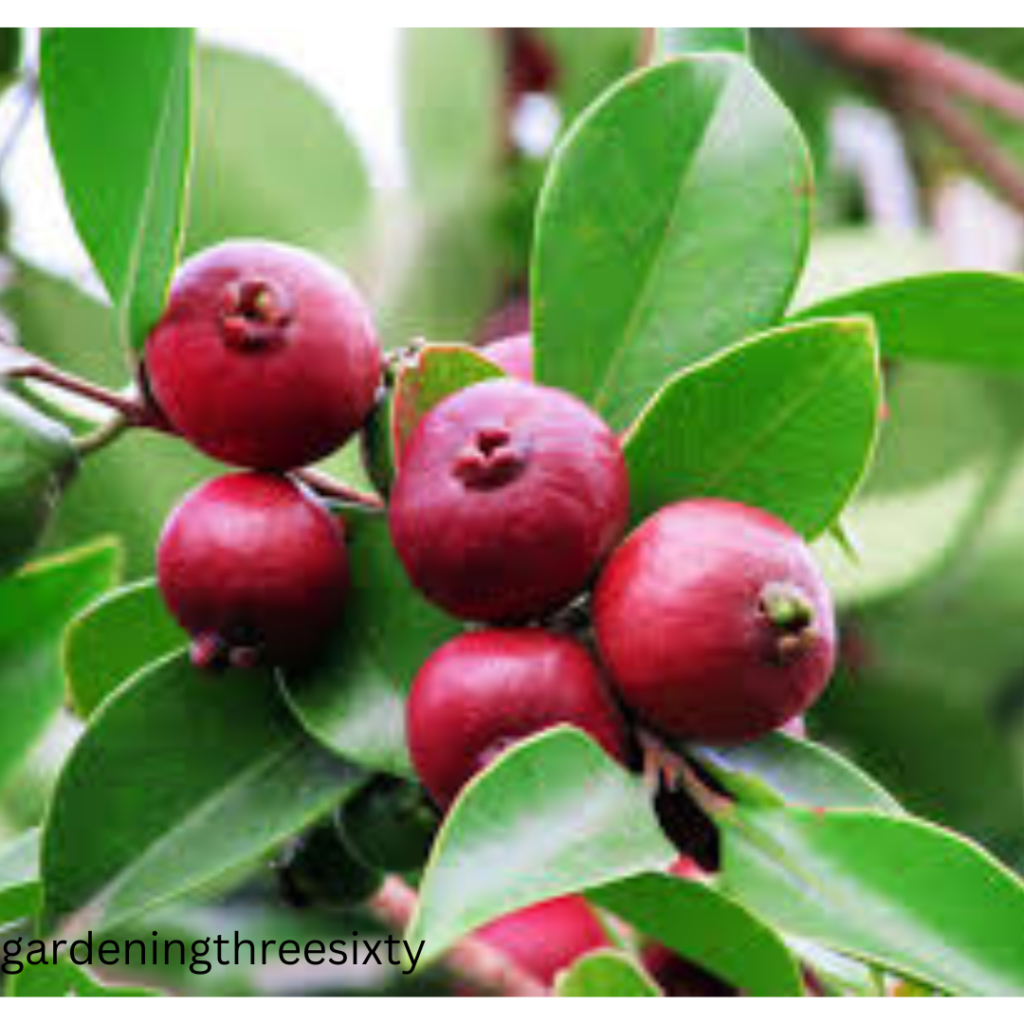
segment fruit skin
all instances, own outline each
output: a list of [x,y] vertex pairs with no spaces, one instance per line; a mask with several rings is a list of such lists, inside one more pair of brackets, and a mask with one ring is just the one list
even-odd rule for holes
[[163,597],[174,618],[193,636],[193,660],[203,668],[229,660],[239,668],[258,662],[292,666],[307,663],[319,649],[328,630],[342,612],[348,581],[348,563],[343,527],[317,499],[286,478],[266,474],[239,473],[212,480],[189,493],[167,521],[158,548],[158,578]]
[[507,747],[544,729],[565,723],[582,729],[620,761],[628,762],[632,751],[624,719],[609,694],[599,669],[582,644],[570,638],[534,629],[513,630],[487,630],[464,634],[445,643],[425,662],[413,682],[407,705],[407,733],[412,761],[423,784],[442,808],[448,805],[467,781]]
[[481,348],[481,354],[501,368],[507,375],[520,380],[531,382],[534,378],[534,358],[532,337],[528,332],[490,342]]
[[738,743],[756,739],[807,710],[826,685],[834,664],[835,628],[831,597],[806,545],[788,526],[764,511],[717,499],[694,499],[665,508],[642,524],[611,557],[595,591],[594,622],[599,649],[621,699],[651,727],[669,736],[719,743]]
[[262,241],[232,241],[210,248],[188,261],[174,280],[165,312],[148,337],[145,355],[146,382],[153,398],[175,430],[208,455],[225,462],[254,469],[285,470],[312,463],[336,450],[358,429],[371,411],[381,377],[381,353],[369,311],[345,275],[325,262],[298,249]]
[[422,419],[407,446],[392,494],[389,520],[394,546],[412,582],[431,600],[458,618],[498,623],[524,621],[559,608],[582,591],[624,530],[628,519],[628,475],[619,442],[603,422],[577,399],[563,392],[504,378],[477,383],[443,400]]
[[502,917],[477,930],[475,936],[500,951],[522,970],[547,987],[553,985],[558,974],[586,953],[613,946],[598,916],[580,896],[571,895],[536,904]]
[[0,575],[13,571],[26,559],[41,539],[55,512],[64,490],[76,471],[78,462],[71,433],[61,424],[49,418],[8,392],[0,389]]

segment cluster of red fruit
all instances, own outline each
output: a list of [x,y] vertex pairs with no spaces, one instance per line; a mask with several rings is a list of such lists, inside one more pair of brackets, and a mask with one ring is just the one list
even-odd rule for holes
[[[445,399],[424,417],[404,450],[390,498],[389,521],[394,547],[415,587],[452,616],[489,627],[465,633],[440,648],[417,674],[408,703],[408,735],[413,761],[426,787],[441,805],[448,804],[469,777],[510,743],[555,724],[574,724],[627,764],[633,747],[626,716],[667,737],[714,742],[750,741],[797,717],[819,695],[831,672],[835,639],[830,596],[804,542],[784,524],[761,510],[717,499],[692,499],[662,509],[621,541],[629,523],[629,479],[619,440],[595,413],[568,393],[532,383],[527,337],[494,346],[491,353],[514,374],[471,386]],[[380,390],[382,358],[368,310],[344,276],[310,255],[267,243],[239,242],[220,246],[188,262],[174,283],[166,312],[149,337],[144,365],[151,396],[172,428],[211,456],[257,471],[220,478],[193,492],[172,515],[160,544],[159,577],[168,606],[194,640],[197,662],[293,664],[308,659],[342,613],[348,573],[343,523],[288,473],[332,453],[365,423]],[[550,626],[553,616],[585,597],[591,591],[592,645]]]
[[[805,544],[789,527],[764,511],[713,498],[692,499],[664,508],[623,539],[630,522],[629,479],[619,439],[593,411],[568,393],[534,383],[528,335],[490,345],[486,352],[510,375],[466,387],[428,411],[401,454],[387,509],[392,543],[411,581],[427,598],[457,618],[484,626],[451,639],[428,659],[413,681],[407,706],[407,737],[419,779],[440,807],[446,807],[470,778],[508,746],[553,725],[568,724],[583,730],[623,764],[635,763],[634,723],[669,738],[729,743],[752,740],[798,717],[818,697],[832,670],[835,639],[831,598]],[[170,610],[193,638],[193,656],[200,665],[300,664],[314,655],[344,610],[348,571],[343,524],[293,474],[343,445],[369,418],[381,391],[382,359],[369,313],[345,277],[310,255],[267,243],[239,242],[218,247],[189,261],[173,285],[166,312],[148,339],[144,366],[150,396],[171,429],[214,458],[251,470],[210,482],[187,497],[167,523],[158,556],[160,585]]]

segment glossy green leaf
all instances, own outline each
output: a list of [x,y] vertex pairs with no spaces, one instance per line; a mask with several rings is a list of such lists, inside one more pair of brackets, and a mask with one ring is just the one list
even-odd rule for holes
[[190,184],[187,247],[192,252],[231,237],[267,238],[311,249],[329,258],[350,257],[367,226],[372,200],[368,173],[360,153],[336,111],[296,75],[270,61],[249,54],[213,47],[202,47],[197,54],[197,119],[194,167]]
[[41,83],[49,139],[75,225],[113,304],[120,310],[125,331],[135,346],[142,345],[147,330],[160,314],[176,262],[184,223],[184,206],[191,147],[193,32],[187,29],[63,28],[44,31],[41,46]]
[[1016,848],[1024,838],[1024,783],[1020,770],[1020,755],[1010,737],[992,715],[990,707],[969,693],[955,694],[945,689],[903,683],[873,675],[852,679],[842,676],[834,681],[814,712],[814,722],[829,740],[836,743],[902,797],[911,811],[1005,849]]
[[108,695],[146,666],[186,645],[187,637],[168,614],[155,580],[145,580],[108,593],[86,608],[69,624],[64,636],[63,662],[70,695],[75,711],[83,717],[88,717]]
[[12,922],[32,916],[38,908],[39,896],[39,833],[37,829],[32,829],[0,848],[0,928]]
[[435,959],[462,936],[493,919],[542,900],[591,888],[645,871],[663,869],[674,859],[675,851],[661,831],[642,780],[631,776],[585,735],[572,728],[559,727],[526,740],[508,750],[465,787],[445,818],[424,873],[417,914],[410,928],[410,942],[425,941],[424,958]]
[[724,831],[722,889],[760,917],[781,930],[872,961],[955,993],[984,995],[1024,993],[1024,886],[980,848],[932,825],[906,817],[890,817],[868,811],[816,812],[793,808],[759,808],[734,806],[718,815]]
[[539,205],[531,282],[538,379],[573,391],[593,405],[615,429],[624,429],[665,379],[684,366],[773,323],[785,309],[803,263],[809,230],[810,166],[800,135],[789,114],[745,60],[724,55],[705,55],[668,62],[632,76],[603,97],[574,127],[555,157]]
[[868,320],[851,319],[815,322],[769,332],[733,348],[673,378],[650,403],[626,438],[625,453],[630,472],[632,511],[637,522],[670,503],[692,496],[718,496],[766,508],[809,537],[826,530],[836,519],[863,477],[874,447],[879,415],[879,371],[874,333]]
[[402,131],[412,177],[417,190],[431,203],[463,195],[466,189],[478,189],[489,174],[496,173],[501,152],[503,101],[500,50],[493,32],[479,27],[405,28],[402,39],[401,70]]
[[[135,998],[161,995],[155,990],[100,983],[91,972],[63,958],[54,963],[48,955],[45,963],[38,962],[26,964],[21,972],[13,977],[8,994],[13,997],[38,998],[96,997],[100,998],[119,997]],[[25,945],[22,955],[27,956],[31,947]]]
[[103,705],[67,761],[54,795],[43,838],[44,929],[73,933],[112,926],[204,884],[253,859],[325,813],[355,788],[361,776],[307,738],[281,700],[273,680],[263,673],[230,673],[215,679],[194,670],[183,653],[164,660],[144,671]]
[[434,649],[461,629],[460,624],[435,608],[411,586],[391,546],[386,517],[373,515],[358,518],[351,516],[350,544],[351,586],[343,617],[322,664],[304,673],[286,675],[283,685],[286,697],[307,730],[332,749],[354,762],[371,768],[404,775],[411,772],[405,738],[405,696],[418,669]]
[[790,320],[862,314],[874,318],[885,357],[944,362],[1014,373],[1024,372],[1024,278],[977,271],[960,271],[905,278],[837,296],[791,315]]
[[581,957],[556,979],[555,994],[561,997],[589,998],[657,997],[661,994],[657,986],[634,960],[620,951],[600,950]]
[[588,898],[619,917],[646,937],[655,939],[750,996],[802,996],[803,989],[797,964],[779,936],[740,905],[706,885],[674,877],[666,873],[646,873],[587,893]]
[[64,685],[59,661],[61,636],[68,620],[95,597],[115,584],[119,573],[120,552],[115,543],[105,541],[33,563],[19,573],[0,582],[0,707],[0,780],[6,778],[41,737],[64,701]]
[[740,802],[771,804],[786,803],[811,808],[842,808],[873,809],[896,814],[901,812],[899,804],[883,788],[854,765],[826,747],[779,733],[774,733],[757,742],[729,748],[698,747],[691,750],[692,755]]
[[984,378],[946,366],[915,364],[898,367],[886,390],[886,412],[873,464],[854,502],[843,512],[843,525],[858,554],[853,561],[828,538],[816,544],[816,554],[837,601],[845,607],[857,607],[900,593],[938,573],[965,543],[973,540],[981,517],[1011,468],[1007,460],[1017,445]]
[[713,52],[733,53],[745,56],[749,54],[750,42],[748,30],[744,28],[703,28],[663,28],[658,30],[658,49],[661,56],[666,57],[690,53]]

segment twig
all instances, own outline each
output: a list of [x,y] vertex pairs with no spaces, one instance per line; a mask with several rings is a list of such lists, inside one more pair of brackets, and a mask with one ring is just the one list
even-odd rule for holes
[[21,365],[17,365],[7,371],[7,377],[33,380],[48,384],[113,410],[123,418],[128,426],[162,429],[159,419],[147,406],[136,398],[124,395],[68,373],[42,361],[36,361]]
[[913,82],[970,100],[1024,124],[1024,87],[992,68],[947,50],[940,45],[919,39],[899,29],[887,28],[803,28],[801,33],[842,62],[904,82]]
[[[473,990],[517,997],[535,997],[551,995],[547,989],[492,946],[476,938],[464,938],[445,955],[445,964],[457,978],[471,986]],[[390,926],[404,932],[408,927],[416,908],[416,896],[413,890],[398,877],[390,876],[370,905],[370,909]]]
[[346,504],[355,505],[374,510],[384,510],[385,504],[378,496],[357,490],[320,471],[308,468],[296,471],[292,475],[324,498],[336,500]]
[[935,129],[950,145],[954,147],[985,181],[1020,213],[1024,216],[1024,177],[1015,161],[957,106],[937,93],[920,87],[906,87],[895,91],[894,101]]

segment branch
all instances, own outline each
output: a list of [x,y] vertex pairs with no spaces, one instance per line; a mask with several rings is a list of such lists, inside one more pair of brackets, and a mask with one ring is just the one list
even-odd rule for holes
[[899,29],[887,28],[803,28],[803,34],[843,63],[905,83],[911,82],[970,100],[1024,124],[1024,87],[996,70],[963,56],[952,53],[939,45],[916,38]]
[[[494,947],[476,938],[468,937],[461,940],[446,954],[445,963],[454,975],[476,990],[514,997],[535,997],[551,995],[544,986],[522,970]],[[407,930],[416,908],[416,895],[408,885],[396,876],[390,876],[378,894],[370,901],[370,909],[390,926],[403,932]]]
[[939,94],[919,87],[896,90],[895,102],[930,125],[954,148],[960,152],[963,157],[986,182],[1021,214],[1024,215],[1024,176],[1014,159],[1002,149],[957,106]]

